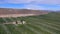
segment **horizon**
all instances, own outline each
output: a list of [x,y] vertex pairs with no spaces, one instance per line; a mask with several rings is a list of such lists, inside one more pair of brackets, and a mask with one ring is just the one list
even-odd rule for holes
[[0,8],[8,8],[21,9],[25,9],[38,10],[51,10],[55,11],[60,10],[60,5],[59,0],[54,0],[50,1],[46,0],[47,1],[41,0],[42,1],[38,0],[32,0],[34,1],[30,0],[8,0],[10,1],[6,0],[0,0]]

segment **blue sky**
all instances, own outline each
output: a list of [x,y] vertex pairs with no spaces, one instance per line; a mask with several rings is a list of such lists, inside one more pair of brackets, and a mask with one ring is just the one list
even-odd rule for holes
[[60,5],[59,2],[60,4],[59,0],[51,0],[53,1],[49,0],[50,1],[46,0],[47,1],[43,0],[0,0],[0,8],[11,8],[24,9],[33,9],[37,10],[35,9],[40,10],[60,10]]

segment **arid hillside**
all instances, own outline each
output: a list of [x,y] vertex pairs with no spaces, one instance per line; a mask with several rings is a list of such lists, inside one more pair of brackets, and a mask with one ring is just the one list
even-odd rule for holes
[[26,16],[37,15],[48,14],[48,12],[43,10],[34,10],[22,9],[17,9],[5,8],[0,8],[0,17],[4,17],[2,16],[8,17],[6,16],[11,17],[13,16],[14,17],[18,16],[16,17],[21,16]]

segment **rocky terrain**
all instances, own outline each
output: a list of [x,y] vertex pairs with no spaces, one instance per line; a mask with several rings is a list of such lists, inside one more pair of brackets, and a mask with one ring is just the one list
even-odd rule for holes
[[0,17],[17,17],[24,16],[28,16],[39,15],[48,14],[48,12],[44,10],[35,10],[23,9],[18,9],[6,8],[0,8]]

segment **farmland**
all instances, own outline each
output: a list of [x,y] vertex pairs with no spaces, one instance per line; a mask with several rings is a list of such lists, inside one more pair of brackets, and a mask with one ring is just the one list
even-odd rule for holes
[[[60,34],[60,13],[56,12],[52,12],[44,15],[36,16],[32,16],[22,17],[12,18],[14,17],[8,18],[0,18],[0,34]],[[17,26],[14,24],[4,24],[2,23],[9,22],[7,23],[12,22],[17,20],[25,20],[26,22],[26,24],[18,24],[18,26]]]

